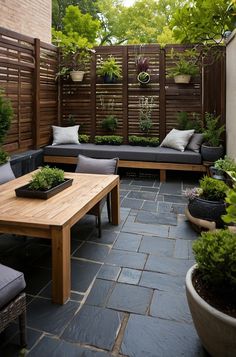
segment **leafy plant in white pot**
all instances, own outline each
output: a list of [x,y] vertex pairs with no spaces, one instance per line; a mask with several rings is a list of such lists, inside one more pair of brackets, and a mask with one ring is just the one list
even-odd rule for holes
[[193,250],[197,264],[190,268],[186,277],[186,292],[189,306],[193,321],[199,337],[203,345],[212,357],[229,357],[236,356],[236,234],[231,232],[227,229],[203,232],[198,240],[193,243]]

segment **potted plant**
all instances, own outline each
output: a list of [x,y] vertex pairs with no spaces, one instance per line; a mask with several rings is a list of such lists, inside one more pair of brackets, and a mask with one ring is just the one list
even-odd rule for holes
[[150,102],[148,97],[141,97],[139,101],[139,127],[141,131],[148,135],[153,125],[152,119],[151,116],[153,108],[154,102],[154,98],[152,97],[150,98]]
[[112,56],[111,56],[106,59],[107,60],[102,60],[99,65],[99,67],[97,70],[97,74],[103,77],[105,83],[114,83],[118,80],[117,79],[121,78],[121,66],[117,63],[116,59]]
[[147,72],[149,67],[149,58],[141,56],[138,56],[136,60],[137,71],[138,73],[137,78],[140,84],[141,85],[145,85],[149,83],[150,81],[150,74]]
[[91,47],[87,40],[70,41],[62,36],[61,40],[58,40],[58,44],[61,49],[61,55],[60,69],[56,76],[64,76],[70,74],[72,80],[80,82],[82,81],[85,73],[86,67],[91,60],[91,56],[94,51]]
[[50,168],[49,166],[45,166],[38,171],[32,175],[32,180],[28,184],[18,188],[15,190],[16,196],[21,197],[25,197],[45,199],[51,198],[53,196],[64,189],[72,185],[72,179],[64,178],[64,171],[60,169],[56,168]]
[[101,124],[102,128],[109,132],[113,132],[117,129],[118,123],[118,122],[117,118],[113,115],[109,115],[107,116],[103,119]]
[[216,161],[215,160],[214,166],[211,166],[210,169],[211,176],[214,178],[223,180],[227,181],[227,172],[236,172],[236,164],[233,159],[225,155],[225,157],[223,158],[221,158]]
[[168,71],[168,77],[170,78],[174,78],[175,83],[189,83],[191,79],[191,76],[196,76],[199,72],[199,67],[196,63],[196,55],[193,51],[189,50],[190,51],[186,51],[183,53],[178,53],[178,54],[173,51],[172,50],[171,57],[176,59],[174,62],[174,67],[170,68]]
[[213,114],[206,112],[205,115],[205,126],[203,130],[204,141],[201,147],[201,152],[202,158],[204,161],[213,162],[217,160],[221,157],[223,156],[223,154],[224,150],[222,145],[221,144],[221,136],[222,134],[225,130],[225,125],[220,126],[219,123],[220,116],[216,116]]
[[225,182],[217,180],[211,177],[205,176],[199,182],[201,187],[192,189],[188,189],[185,191],[185,195],[189,200],[188,206],[188,210],[191,216],[197,218],[204,220],[211,221],[215,222],[217,227],[223,227],[223,222],[221,216],[226,213],[226,205],[225,200],[227,192],[229,189]]
[[197,264],[190,268],[186,276],[186,291],[188,303],[195,327],[202,344],[211,356],[219,357],[226,356],[236,356],[236,272],[235,268],[236,264],[236,234],[227,230],[222,229],[220,230],[210,231],[202,233],[200,238],[193,243],[193,250]]

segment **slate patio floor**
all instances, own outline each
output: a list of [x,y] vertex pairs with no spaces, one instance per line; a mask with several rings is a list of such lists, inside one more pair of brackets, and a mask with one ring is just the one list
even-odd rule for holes
[[[73,228],[71,249],[72,283],[71,299],[63,306],[53,305],[50,300],[50,281],[51,277],[50,264],[50,243],[46,240],[11,236],[11,237],[0,236],[0,262],[24,272],[27,285],[26,289],[28,302],[27,315],[28,346],[25,354],[30,357],[109,357],[113,356],[148,357],[177,357],[181,356],[192,357],[207,356],[200,343],[193,326],[186,301],[184,284],[186,271],[194,262],[191,246],[197,235],[183,215],[186,201],[182,194],[182,189],[195,185],[200,176],[195,175],[174,173],[169,175],[166,183],[161,184],[157,178],[141,176],[141,178],[126,177],[121,180],[121,223],[118,227],[109,225],[104,211],[102,240],[97,238],[97,232],[94,226],[94,217],[87,216]],[[17,325],[12,323],[0,337],[0,357],[19,356]]]

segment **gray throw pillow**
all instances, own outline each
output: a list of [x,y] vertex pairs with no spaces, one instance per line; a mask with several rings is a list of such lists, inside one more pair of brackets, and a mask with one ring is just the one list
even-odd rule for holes
[[96,159],[88,157],[82,155],[78,155],[78,163],[75,172],[80,173],[102,174],[115,174],[117,170],[118,160],[118,158],[108,159]]
[[172,129],[166,136],[160,145],[160,147],[166,147],[178,150],[183,152],[185,149],[190,139],[194,133],[194,130],[182,130]]
[[204,137],[203,134],[199,133],[194,133],[192,137],[191,137],[189,142],[186,148],[188,150],[195,151],[193,152],[199,153],[200,151],[201,145],[203,141]]
[[10,162],[8,162],[0,166],[0,184],[3,184],[16,178],[13,172],[11,167]]
[[75,125],[75,126],[66,127],[52,126],[53,132],[53,141],[52,145],[67,144],[80,144],[79,142],[78,135],[79,125]]

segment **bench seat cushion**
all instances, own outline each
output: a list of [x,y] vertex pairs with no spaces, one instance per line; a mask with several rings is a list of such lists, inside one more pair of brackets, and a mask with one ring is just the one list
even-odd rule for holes
[[23,273],[15,270],[4,265],[0,264],[0,308],[7,304],[19,294],[25,287],[26,286]]
[[121,160],[134,161],[165,162],[176,163],[201,164],[201,154],[188,150],[181,152],[174,149],[167,148],[163,147],[148,147],[125,145],[116,146],[110,145],[82,144],[77,145],[71,144],[66,145],[57,145],[53,146],[51,145],[44,147],[44,155],[53,156],[64,156],[75,157],[79,155],[79,154],[95,158],[112,158],[117,157]]

